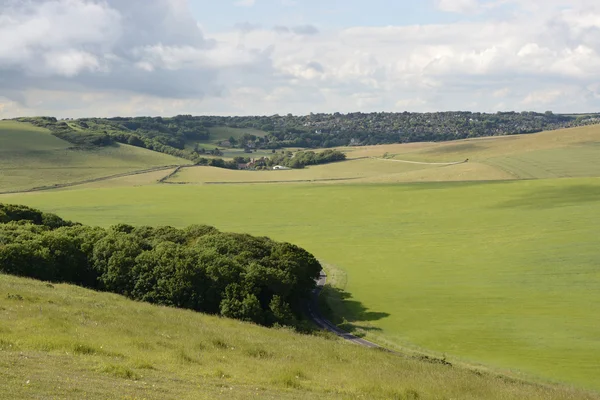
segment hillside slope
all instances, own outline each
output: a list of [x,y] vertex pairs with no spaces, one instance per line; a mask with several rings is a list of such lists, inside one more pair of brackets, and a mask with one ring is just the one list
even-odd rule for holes
[[600,201],[599,178],[519,181],[499,183],[454,183],[395,185],[313,185],[309,184],[229,185],[157,185],[133,188],[124,187],[60,191],[0,196],[1,201],[33,206],[91,225],[109,226],[115,224],[186,226],[193,223],[214,225],[224,231],[244,232],[302,246],[323,261],[343,268],[348,276],[347,285],[340,287],[344,307],[334,312],[369,339],[389,347],[425,349],[438,356],[517,371],[530,376],[564,382],[600,390],[597,371],[600,350],[596,316],[600,310],[598,263]]
[[140,148],[126,145],[118,145],[90,150],[73,149],[71,144],[53,136],[46,129],[35,127],[29,124],[12,121],[0,121],[0,192],[30,189],[36,187],[75,182],[169,165],[189,164],[189,161]]
[[28,399],[34,397],[83,398],[207,399],[220,398],[236,399],[257,398],[289,399],[312,398],[429,399],[599,399],[597,395],[556,387],[542,387],[453,367],[410,360],[326,338],[299,335],[286,330],[268,329],[236,321],[210,317],[193,312],[154,306],[130,301],[118,296],[65,285],[52,285],[36,281],[0,275],[0,379],[2,383],[2,397],[14,399]]
[[395,182],[428,181],[522,179],[533,179],[600,176],[600,136],[600,124],[590,126],[550,131],[532,134],[482,138],[436,143],[420,143],[374,146],[359,148],[345,148],[349,158],[372,157],[406,161],[429,162],[458,162],[469,159],[469,164],[475,165],[470,173],[465,173],[466,165],[456,165],[440,166],[416,173],[405,174],[393,174],[378,177],[377,181]]

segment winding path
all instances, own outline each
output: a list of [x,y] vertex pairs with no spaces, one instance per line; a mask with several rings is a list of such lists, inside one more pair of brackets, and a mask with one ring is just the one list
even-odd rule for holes
[[317,287],[313,290],[310,302],[308,304],[307,311],[310,318],[318,327],[331,332],[344,339],[359,345],[370,348],[383,348],[376,344],[360,338],[342,330],[328,320],[323,317],[319,310],[318,303],[318,299],[326,283],[327,275],[322,271],[316,283]]

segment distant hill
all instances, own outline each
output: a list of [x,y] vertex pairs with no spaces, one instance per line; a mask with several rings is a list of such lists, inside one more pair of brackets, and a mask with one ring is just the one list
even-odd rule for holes
[[110,146],[87,148],[82,148],[52,135],[48,129],[37,127],[27,123],[12,121],[0,121],[0,192],[31,189],[36,187],[70,183],[164,166],[187,164],[187,160],[132,146],[116,143]]
[[485,180],[508,179],[532,179],[600,176],[600,125],[588,126],[543,132],[527,135],[481,138],[450,142],[376,146],[346,149],[350,158],[369,157],[379,157],[405,165],[402,161],[430,163],[444,163],[459,162],[468,159],[468,163],[456,165],[438,166],[434,168],[423,163],[419,171],[413,171],[408,174],[394,176],[390,175],[383,180],[427,181],[436,180]]
[[600,176],[600,125],[589,126],[542,132],[534,134],[480,138],[436,143],[432,142],[337,148],[348,156],[349,162],[314,166],[302,170],[265,172],[261,171],[233,171],[202,167],[184,168],[170,177],[167,183],[267,183],[290,182],[343,183],[371,183],[502,180],[555,178]]
[[[136,117],[86,118],[75,120],[58,120],[52,117],[19,118],[19,120],[50,129],[56,136],[81,147],[105,146],[117,142],[161,152],[194,161],[207,154],[223,156],[223,150],[228,150],[228,157],[238,156],[245,152],[250,153],[287,148],[326,148],[344,146],[357,146],[434,141],[438,142],[482,137],[524,134],[600,123],[600,114],[564,115],[547,113],[523,112],[501,112],[493,114],[465,112],[405,113],[388,113],[312,114],[305,116],[261,116],[227,117],[181,115],[173,117]],[[217,146],[221,151],[214,151]]]

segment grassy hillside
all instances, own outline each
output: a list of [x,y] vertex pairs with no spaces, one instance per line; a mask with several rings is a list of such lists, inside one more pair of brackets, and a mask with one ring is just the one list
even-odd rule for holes
[[186,164],[190,161],[127,145],[118,145],[90,150],[82,150],[72,149],[70,144],[51,135],[47,130],[35,127],[29,124],[12,121],[0,121],[0,192],[26,189],[80,181],[167,165]]
[[598,399],[596,395],[555,387],[543,387],[461,369],[406,359],[331,339],[299,335],[285,330],[268,329],[235,321],[210,317],[196,313],[133,302],[117,296],[66,285],[57,285],[0,275],[0,313],[3,323],[0,328],[0,377],[2,381],[2,397],[14,399],[46,398],[199,399],[229,398],[316,399],[359,398],[382,399]]
[[[421,143],[343,148],[352,162],[310,167],[303,170],[270,172],[226,171],[202,168],[184,169],[167,181],[175,183],[188,183],[239,182],[260,183],[312,181],[316,182],[375,183],[456,181],[475,181],[600,176],[600,125],[525,135],[474,139],[440,143]],[[467,159],[469,163],[459,163]],[[225,156],[234,156],[226,152]]]
[[[600,176],[600,165],[597,161],[600,157],[600,125],[589,126],[523,135],[482,138],[440,143],[422,143],[375,146],[360,148],[347,148],[348,156],[352,158],[368,156],[373,157],[384,157],[400,160],[427,162],[451,162],[462,161],[468,158],[471,163],[486,165],[478,175],[480,179],[528,179],[596,176]],[[462,169],[456,165],[429,172],[424,180],[445,180],[453,174],[449,171]],[[405,181],[410,181],[412,177],[408,176]],[[440,177],[436,179],[437,172],[440,172]]]
[[224,185],[197,186],[173,185],[62,191],[0,197],[1,201],[31,205],[84,223],[104,225],[125,222],[142,225],[206,223],[228,231],[248,232],[298,244],[326,262],[344,269],[349,279],[338,295],[345,298],[344,308],[336,310],[359,332],[376,341],[392,347],[425,349],[452,359],[519,371],[527,376],[566,382],[598,390],[597,369],[600,357],[596,318],[600,312],[599,275],[597,270],[600,229],[595,222],[600,218],[600,181],[596,178],[490,183],[455,183],[396,185],[290,185]]
[[0,121],[0,152],[3,158],[15,152],[20,153],[22,152],[64,150],[72,146],[67,142],[59,139],[52,135],[45,129],[36,127],[32,125],[9,120],[5,121]]

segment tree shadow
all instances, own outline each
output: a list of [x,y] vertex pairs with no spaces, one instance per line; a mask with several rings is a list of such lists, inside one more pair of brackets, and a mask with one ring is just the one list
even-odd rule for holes
[[370,325],[369,322],[377,321],[390,316],[388,312],[379,312],[371,310],[366,307],[360,302],[353,299],[351,294],[339,288],[326,285],[321,294],[319,300],[319,307],[323,316],[342,329],[359,337],[370,331],[381,331],[381,329]]

